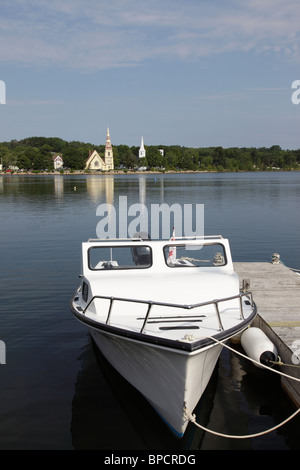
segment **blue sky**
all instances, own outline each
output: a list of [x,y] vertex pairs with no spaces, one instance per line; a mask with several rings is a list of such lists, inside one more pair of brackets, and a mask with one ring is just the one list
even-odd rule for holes
[[68,141],[75,140],[97,144],[105,144],[106,128],[110,128],[112,144],[140,145],[142,135],[145,145],[179,145],[193,147],[223,146],[227,147],[267,147],[278,145],[285,149],[300,149],[300,106],[292,103],[292,82],[300,79],[300,5],[298,0],[77,0],[0,0],[0,79],[6,84],[6,104],[0,104],[0,142],[34,136],[59,137]]

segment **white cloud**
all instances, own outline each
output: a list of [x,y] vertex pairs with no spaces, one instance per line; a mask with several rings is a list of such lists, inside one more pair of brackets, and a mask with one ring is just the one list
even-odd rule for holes
[[149,2],[142,2],[135,0],[112,0],[108,3],[101,0],[67,0],[63,2],[56,0],[50,2],[45,0],[10,1],[4,0],[1,7],[2,11],[0,23],[0,62],[47,65],[55,65],[68,68],[94,70],[115,67],[133,66],[149,59],[193,60],[227,52],[253,51],[261,54],[272,53],[290,59],[299,60],[300,14],[297,0],[250,0],[246,2],[241,0],[211,2],[190,0],[184,2],[177,0],[153,0]]

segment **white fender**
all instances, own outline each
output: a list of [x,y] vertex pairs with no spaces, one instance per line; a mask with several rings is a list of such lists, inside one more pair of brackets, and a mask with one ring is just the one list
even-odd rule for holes
[[[272,367],[273,365],[272,361],[277,361],[278,355],[277,349],[273,343],[269,339],[261,329],[254,327],[250,327],[244,331],[241,337],[241,342],[242,346],[249,358],[253,359],[259,363]],[[258,364],[254,363],[258,367],[263,367]]]

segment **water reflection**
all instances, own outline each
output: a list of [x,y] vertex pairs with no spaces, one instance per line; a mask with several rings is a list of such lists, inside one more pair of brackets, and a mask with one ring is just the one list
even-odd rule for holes
[[86,186],[87,192],[91,200],[98,203],[105,201],[108,204],[113,204],[114,198],[114,176],[105,176],[104,178],[100,177],[88,177],[86,180]]
[[59,199],[63,198],[64,194],[64,179],[60,176],[55,175],[54,178],[54,190],[55,196],[58,200]]

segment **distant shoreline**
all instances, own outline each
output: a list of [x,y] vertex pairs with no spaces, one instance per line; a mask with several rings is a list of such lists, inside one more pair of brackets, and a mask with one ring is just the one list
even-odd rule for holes
[[165,171],[129,171],[131,170],[125,171],[119,170],[117,171],[109,171],[91,172],[77,171],[69,172],[71,171],[66,171],[62,173],[58,172],[40,172],[36,173],[32,172],[7,172],[9,173],[0,172],[0,176],[72,176],[76,175],[85,176],[98,176],[121,175],[147,174],[168,174],[201,173],[215,173],[219,171],[214,170],[210,171],[206,170],[202,170],[192,171],[194,170],[178,171],[173,170]]
[[57,172],[37,172],[39,173],[31,172],[0,172],[0,176],[75,176],[98,176],[121,175],[137,175],[135,174],[144,175],[153,174],[157,175],[172,174],[189,174],[232,173],[260,173],[283,172],[299,172],[300,169],[292,169],[288,170],[278,169],[272,169],[268,170],[248,170],[250,171],[242,170],[235,171],[225,170],[221,171],[217,170],[184,170],[178,171],[174,170],[158,171],[160,170],[154,171],[134,171],[129,170],[125,171],[121,170],[93,172],[75,171],[72,172],[68,171],[64,171],[63,173]]

